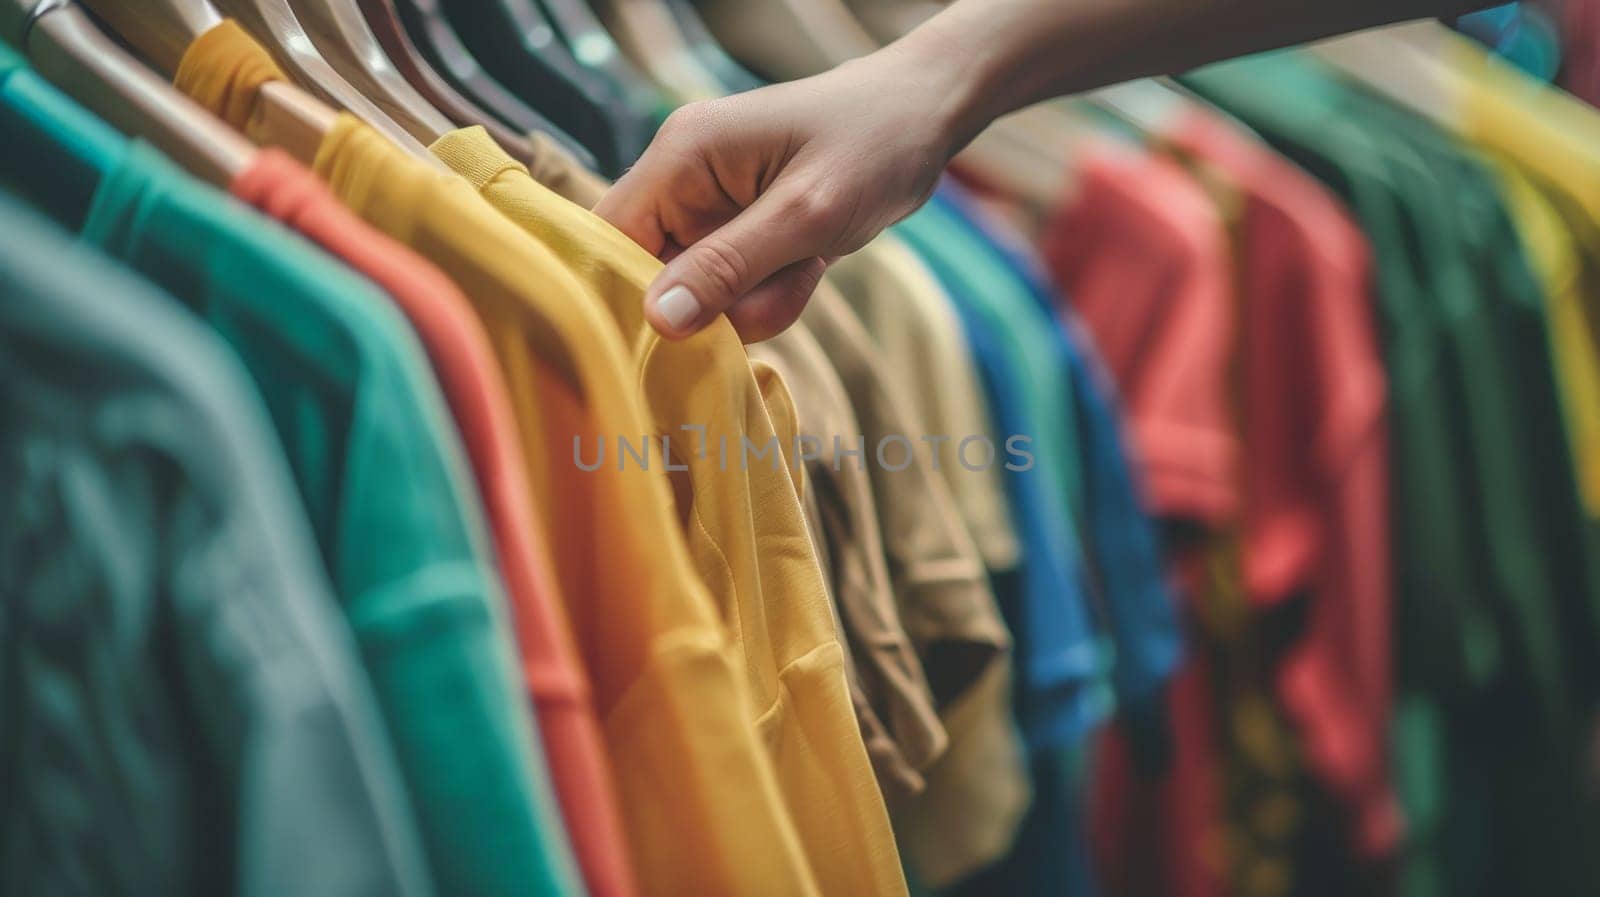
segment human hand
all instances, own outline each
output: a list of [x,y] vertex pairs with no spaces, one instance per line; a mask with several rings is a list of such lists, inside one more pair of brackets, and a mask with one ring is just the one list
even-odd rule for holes
[[646,316],[669,339],[690,336],[725,312],[744,341],[752,343],[775,335],[796,321],[830,260],[857,250],[883,229],[926,201],[955,146],[951,93],[907,52],[891,47],[821,75],[684,107],[671,115],[642,158],[604,197],[594,211],[668,264],[645,294]]

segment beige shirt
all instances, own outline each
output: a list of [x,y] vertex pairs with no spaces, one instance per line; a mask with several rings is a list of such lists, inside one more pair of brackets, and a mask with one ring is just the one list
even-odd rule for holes
[[878,516],[885,560],[900,621],[920,659],[949,742],[945,755],[924,772],[924,792],[908,804],[892,807],[902,852],[928,886],[948,885],[1005,854],[1031,797],[1023,749],[1013,721],[1010,699],[1011,640],[990,587],[987,571],[945,480],[933,469],[933,449],[919,437],[925,430],[860,320],[837,290],[825,283],[813,298],[801,321],[831,361],[865,438],[864,462]]
[[537,181],[563,197],[587,209],[593,209],[610,185],[604,178],[588,170],[564,148],[545,134],[534,132],[528,136],[530,152],[526,163],[530,173]]
[[993,571],[1012,570],[1020,560],[1020,546],[998,465],[980,473],[961,466],[956,454],[960,440],[971,435],[988,436],[996,446],[1005,442],[996,431],[978,373],[950,299],[932,273],[910,248],[890,235],[882,235],[857,254],[842,259],[830,270],[829,278],[849,302],[878,349],[887,376],[894,380],[929,435],[953,437],[939,445],[939,469],[986,566]]

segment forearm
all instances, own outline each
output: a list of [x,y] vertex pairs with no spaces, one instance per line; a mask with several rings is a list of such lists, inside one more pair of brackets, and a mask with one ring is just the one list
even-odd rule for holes
[[884,51],[884,63],[902,69],[908,78],[934,78],[944,81],[935,92],[941,106],[933,113],[945,121],[954,152],[995,118],[1040,100],[1141,77],[1179,72],[1216,60],[1422,16],[1452,14],[1489,3],[1476,0],[960,0]]

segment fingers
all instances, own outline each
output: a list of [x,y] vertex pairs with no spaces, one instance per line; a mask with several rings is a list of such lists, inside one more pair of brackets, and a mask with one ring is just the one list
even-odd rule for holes
[[776,336],[798,320],[826,270],[827,264],[823,258],[813,257],[792,264],[782,269],[739,300],[726,313],[743,343],[754,343]]
[[756,331],[764,331],[766,322],[799,313],[824,267],[819,257],[832,254],[827,222],[829,210],[813,196],[779,183],[731,220],[687,247],[664,268],[645,296],[647,318],[665,337],[674,338],[688,337],[761,286],[766,288],[749,310],[740,313]]
[[640,164],[623,175],[604,195],[592,211],[652,254],[659,256],[664,252],[668,240],[656,203],[661,196],[667,194],[660,184],[670,183],[671,171],[661,172],[648,151]]
[[638,161],[607,191],[593,211],[654,255],[661,256],[671,241],[692,242],[681,233],[692,224],[706,231],[733,216],[739,207],[729,202],[715,166],[707,156],[718,132],[713,123],[719,114],[708,108],[716,104],[702,102],[679,108],[669,116]]

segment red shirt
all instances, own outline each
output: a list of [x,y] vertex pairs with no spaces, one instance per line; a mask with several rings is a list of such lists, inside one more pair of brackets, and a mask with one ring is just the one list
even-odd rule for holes
[[1399,840],[1401,820],[1387,774],[1387,735],[1393,687],[1390,668],[1391,580],[1389,541],[1386,378],[1374,329],[1368,246],[1338,200],[1293,165],[1215,115],[1198,112],[1182,116],[1166,139],[1173,147],[1205,162],[1227,177],[1244,201],[1240,223],[1241,333],[1245,588],[1250,600],[1270,604],[1301,595],[1308,601],[1306,628],[1283,660],[1277,684],[1279,700],[1300,729],[1307,766],[1352,813],[1356,848],[1369,856],[1391,851]]
[[1561,7],[1564,11],[1561,29],[1563,33],[1562,50],[1565,56],[1560,77],[1562,87],[1592,105],[1600,105],[1600,0],[1565,0]]
[[536,522],[507,388],[483,329],[458,287],[433,265],[351,214],[308,170],[280,151],[266,148],[229,186],[234,194],[309,238],[381,287],[404,312],[425,347],[467,449],[485,509],[511,608],[525,684],[531,698],[567,832],[590,894],[628,897],[638,891],[630,868],[604,748],[587,681],[570,638],[544,555],[544,539]]

